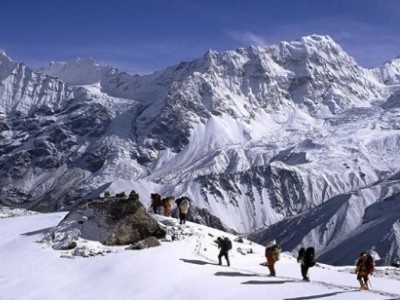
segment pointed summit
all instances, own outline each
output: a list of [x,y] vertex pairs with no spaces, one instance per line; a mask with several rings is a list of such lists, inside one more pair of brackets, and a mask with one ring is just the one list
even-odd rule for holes
[[344,51],[340,46],[340,45],[333,40],[329,35],[320,35],[315,34],[311,35],[302,37],[300,39],[296,40],[301,43],[307,47],[311,47],[315,52],[319,52],[326,53],[328,54],[333,52],[335,54],[344,53]]
[[215,64],[215,61],[219,53],[217,51],[210,49],[204,54],[204,61],[205,61],[207,66],[209,66]]
[[15,64],[7,54],[1,49],[0,50],[0,77],[5,77],[9,75],[14,67]]
[[10,63],[12,62],[11,58],[9,57],[3,49],[0,49],[0,64],[7,62]]

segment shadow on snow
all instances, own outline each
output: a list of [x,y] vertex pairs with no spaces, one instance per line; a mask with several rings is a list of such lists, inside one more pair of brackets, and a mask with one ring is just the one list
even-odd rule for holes
[[206,261],[191,259],[183,259],[181,258],[180,260],[186,263],[189,263],[199,265],[219,265],[215,263],[211,263]]
[[253,274],[244,273],[238,272],[217,272],[213,275],[218,276],[222,276],[239,277],[259,277],[259,275]]
[[355,289],[357,290],[347,291],[342,291],[329,293],[317,295],[305,296],[301,297],[289,298],[285,298],[282,300],[302,300],[317,299],[322,298],[329,297],[344,293],[354,292],[358,292],[361,290]]
[[32,236],[40,234],[45,234],[49,232],[53,227],[48,227],[50,228],[45,228],[43,229],[30,232],[23,233],[20,235],[25,236]]

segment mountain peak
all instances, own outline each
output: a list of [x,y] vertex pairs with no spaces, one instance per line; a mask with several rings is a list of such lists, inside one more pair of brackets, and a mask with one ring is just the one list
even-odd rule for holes
[[298,39],[304,42],[318,42],[316,43],[323,42],[327,42],[335,44],[337,43],[328,35],[324,35],[312,34],[311,35],[300,37],[302,38]]
[[291,42],[281,42],[280,46],[283,51],[288,53],[292,56],[297,56],[293,53],[296,52],[298,56],[306,55],[310,58],[315,59],[318,57],[324,60],[329,61],[334,64],[340,63],[349,66],[353,66],[357,64],[353,58],[346,53],[341,46],[337,43],[328,35],[321,35],[313,34],[308,36],[304,36],[298,39]]
[[213,64],[219,53],[217,51],[210,49],[204,54],[204,57],[203,55],[205,61],[209,64]]
[[219,54],[218,53],[218,52],[214,50],[210,49],[203,55],[206,57],[211,57]]
[[396,85],[400,83],[400,55],[395,58],[387,61],[381,65],[378,66],[372,70],[379,80],[383,82],[388,85]]
[[11,58],[8,56],[4,50],[0,48],[0,63],[7,62],[9,63],[12,62]]
[[57,77],[66,82],[73,85],[87,85],[99,82],[102,78],[104,74],[115,71],[116,69],[110,66],[104,67],[96,63],[94,59],[90,57],[86,58],[81,58],[79,57],[69,62],[50,62],[48,66],[41,69],[40,68],[40,72],[46,75]]
[[311,35],[302,37],[291,43],[299,42],[304,45],[309,46],[313,46],[311,47],[316,48],[316,51],[321,51],[326,52],[326,51],[335,49],[336,51],[340,50],[343,51],[339,44],[334,41],[329,35],[321,35],[313,34]]
[[11,59],[1,48],[0,50],[0,77],[6,76],[10,73],[14,66],[14,62]]

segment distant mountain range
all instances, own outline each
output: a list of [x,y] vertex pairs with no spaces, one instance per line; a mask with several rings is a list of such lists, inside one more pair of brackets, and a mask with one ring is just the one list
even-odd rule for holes
[[207,219],[263,243],[275,237],[289,252],[305,245],[315,245],[319,260],[332,264],[352,264],[356,254],[352,252],[358,244],[360,251],[377,251],[385,264],[400,257],[400,163],[400,58],[395,58],[374,69],[364,69],[328,36],[314,35],[268,47],[249,47],[220,53],[210,50],[200,59],[181,63],[145,76],[131,75],[109,66],[99,66],[91,59],[80,59],[66,63],[54,62],[36,72],[21,62],[15,62],[0,50],[0,204],[46,211],[67,210],[80,201],[110,193],[137,191],[146,205],[150,206],[150,193],[156,192],[164,196],[189,196],[199,210],[207,211]]

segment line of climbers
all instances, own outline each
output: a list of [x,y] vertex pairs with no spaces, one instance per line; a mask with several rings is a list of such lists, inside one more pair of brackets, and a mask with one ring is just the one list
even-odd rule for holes
[[[304,281],[310,281],[309,279],[308,272],[309,268],[315,266],[316,263],[315,258],[315,251],[314,247],[310,247],[306,248],[302,247],[299,251],[297,259],[297,262],[300,263],[301,269],[301,274]],[[275,240],[274,240],[267,244],[265,252],[266,261],[266,265],[270,272],[269,277],[276,277],[275,264],[280,258],[281,251],[281,247],[277,244]]]
[[184,196],[176,199],[171,196],[165,198],[161,198],[160,194],[154,193],[150,194],[151,200],[151,206],[153,213],[157,214],[162,207],[163,211],[163,216],[171,216],[172,208],[173,210],[174,202],[177,206],[179,211],[179,217],[181,225],[186,223],[186,221],[190,206],[190,198]]
[[[156,215],[162,207],[164,216],[171,216],[171,212],[175,203],[178,207],[180,223],[181,225],[186,223],[186,219],[190,208],[190,198],[184,196],[177,199],[171,196],[162,199],[160,195],[152,192],[151,197],[151,207]],[[360,284],[360,289],[368,290],[370,285],[369,276],[374,272],[374,262],[372,256],[365,252],[361,252],[357,261],[355,273]],[[310,281],[308,274],[309,268],[310,268],[316,265],[315,256],[315,251],[314,247],[302,247],[298,253],[297,262],[300,263],[300,270],[304,281]],[[269,277],[276,277],[275,263],[280,259],[281,248],[274,239],[266,245],[265,255],[266,259],[266,265],[270,272]],[[225,237],[223,238],[219,237],[214,241],[220,250],[218,257],[219,265],[223,264],[221,260],[223,256],[230,267],[229,252],[232,248],[232,243],[229,238]]]
[[[360,289],[368,290],[371,285],[370,283],[369,276],[373,273],[375,265],[374,261],[371,255],[365,252],[361,252],[356,263],[356,267],[355,272],[358,280],[360,284]],[[315,256],[315,251],[314,247],[310,247],[306,248],[302,247],[298,253],[297,261],[300,265],[301,274],[304,281],[310,281],[308,274],[309,268],[310,268],[316,265]],[[265,254],[267,262],[266,264],[270,272],[269,276],[276,277],[275,264],[280,258],[281,248],[274,239],[273,241],[267,244]]]

